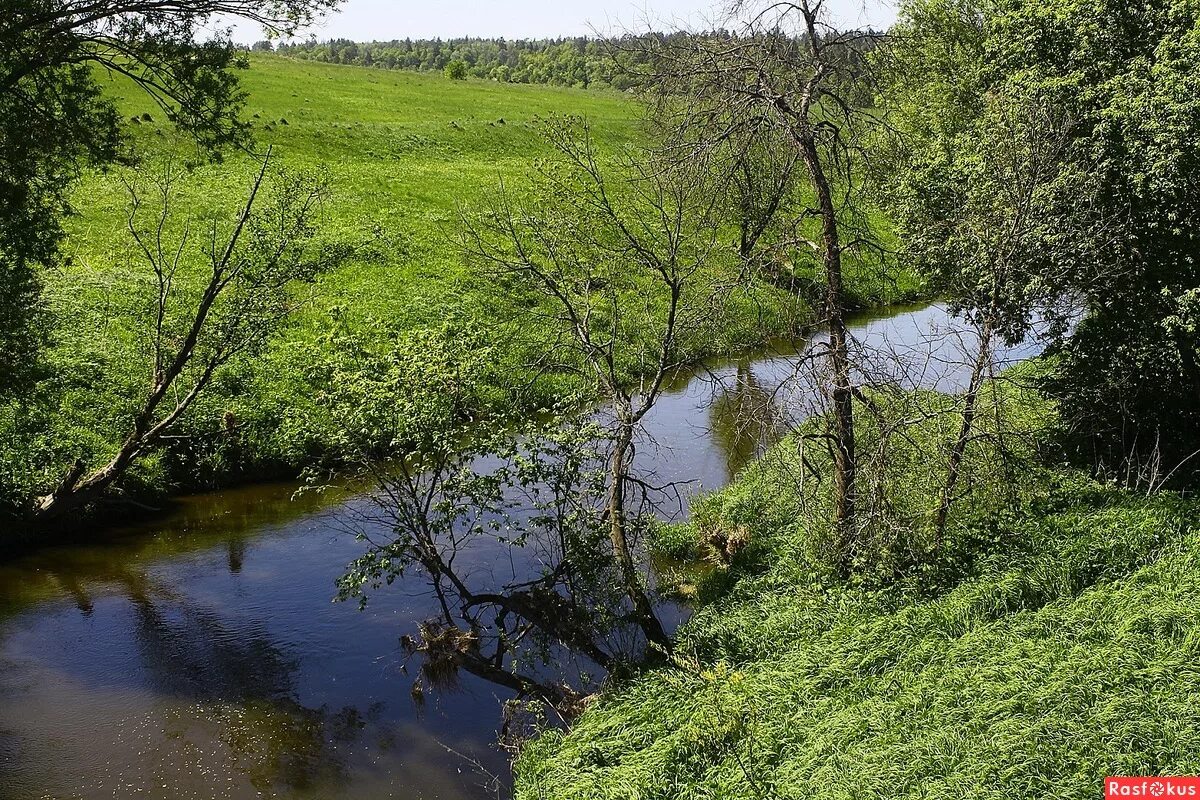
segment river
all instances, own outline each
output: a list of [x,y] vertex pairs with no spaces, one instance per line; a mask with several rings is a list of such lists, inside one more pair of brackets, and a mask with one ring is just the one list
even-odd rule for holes
[[[333,603],[334,580],[363,547],[341,523],[361,500],[294,494],[295,484],[269,484],[183,498],[154,520],[96,533],[93,543],[48,548],[0,567],[0,799],[7,800],[122,798],[420,798],[462,800],[495,797],[500,790],[487,775],[505,775],[506,757],[495,745],[504,690],[467,676],[458,691],[431,695],[422,706],[412,700],[398,638],[427,616],[428,600],[417,576],[374,594],[365,612],[354,603]],[[648,418],[638,466],[665,481],[688,482],[689,491],[721,487],[771,439],[773,426],[734,425],[734,413],[751,402],[804,413],[804,390],[786,385],[800,358],[794,348],[775,347],[742,358],[717,361],[677,378]],[[924,367],[917,384],[953,391],[967,373],[955,342],[956,325],[942,306],[932,305],[861,318],[854,327],[855,338],[875,348],[883,367],[905,352]],[[1013,363],[1039,350],[1032,342],[1000,353],[999,360]]]

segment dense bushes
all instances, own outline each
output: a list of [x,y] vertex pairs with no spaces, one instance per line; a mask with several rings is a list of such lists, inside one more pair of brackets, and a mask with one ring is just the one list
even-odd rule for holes
[[1038,307],[1057,306],[1060,327],[1082,315],[1083,321],[1065,341],[1058,375],[1045,386],[1060,403],[1071,455],[1093,471],[1144,488],[1158,486],[1168,475],[1179,484],[1200,474],[1193,456],[1200,441],[1200,331],[1197,327],[1197,299],[1200,295],[1200,240],[1190,220],[1200,214],[1200,78],[1194,66],[1200,58],[1200,4],[1193,0],[1036,0],[911,0],[904,5],[887,62],[903,90],[883,93],[895,107],[902,163],[888,197],[900,222],[901,237],[921,268],[956,301],[990,315],[1005,335],[1022,333]]
[[1049,384],[1060,402],[1073,446],[1083,462],[1144,487],[1173,472],[1176,478],[1200,476],[1196,463],[1185,463],[1200,445],[1200,332],[1197,328],[1197,299],[1200,295],[1200,240],[1195,226],[1185,222],[1200,213],[1200,146],[1200,78],[1194,66],[1200,58],[1200,4],[1192,0],[1139,0],[1118,4],[1093,0],[1070,3],[1068,14],[1042,3],[1010,2],[1011,12],[996,21],[995,47],[1005,72],[1060,106],[1073,118],[1080,166],[1096,175],[1095,189],[1084,200],[1093,207],[1093,230],[1066,234],[1075,247],[1102,231],[1095,264],[1086,264],[1075,282],[1087,304],[1088,317],[1071,339],[1061,366],[1062,378]]

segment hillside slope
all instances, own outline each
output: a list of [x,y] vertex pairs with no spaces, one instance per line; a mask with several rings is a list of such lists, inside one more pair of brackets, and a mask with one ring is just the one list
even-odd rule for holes
[[[459,212],[474,210],[503,183],[520,197],[533,164],[551,151],[538,132],[538,118],[564,114],[585,116],[601,151],[610,157],[641,139],[636,107],[621,93],[514,85],[294,61],[256,54],[242,77],[259,152],[271,145],[275,164],[290,170],[324,171],[332,187],[321,228],[322,242],[349,256],[312,288],[302,313],[261,355],[229,366],[166,454],[145,463],[126,481],[126,489],[146,497],[170,488],[201,486],[273,474],[292,475],[340,444],[346,421],[331,414],[321,396],[339,385],[375,395],[353,400],[360,408],[372,400],[404,416],[403,399],[356,379],[406,370],[432,348],[485,354],[474,380],[481,409],[512,410],[505,385],[518,381],[536,343],[513,341],[504,326],[518,316],[511,300],[483,286],[464,264],[457,239]],[[68,221],[67,262],[45,276],[46,293],[57,321],[49,377],[32,403],[0,410],[0,497],[15,506],[53,484],[77,457],[94,464],[107,457],[126,429],[147,382],[146,347],[154,277],[127,239],[125,182],[159,175],[166,160],[185,166],[168,240],[190,216],[197,227],[231,215],[243,203],[259,161],[236,151],[219,164],[196,164],[195,150],[175,136],[162,111],[120,77],[108,81],[143,163],[138,170],[84,176],[73,198],[77,214]],[[783,293],[766,287],[756,302],[769,313],[764,321],[757,310],[706,349],[729,350],[791,323],[769,315],[792,304]],[[408,385],[437,382],[419,371],[401,376]],[[194,236],[189,250],[199,265],[202,243]],[[237,429],[236,439],[226,435],[227,423]]]
[[1098,484],[1073,472],[1035,470],[1018,509],[984,513],[962,523],[954,555],[923,576],[872,590],[831,575],[808,558],[803,521],[786,499],[788,471],[763,461],[727,490],[702,502],[700,513],[727,529],[743,526],[753,543],[727,573],[721,569],[703,585],[696,617],[681,630],[674,664],[650,670],[591,706],[569,733],[548,732],[528,745],[517,765],[517,797],[602,800],[778,798],[1095,798],[1105,775],[1196,774],[1200,769],[1200,666],[1200,504],[1167,494],[1151,498]]

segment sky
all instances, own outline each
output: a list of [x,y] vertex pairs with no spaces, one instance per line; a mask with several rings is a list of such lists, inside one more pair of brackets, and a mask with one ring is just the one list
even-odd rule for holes
[[[347,0],[340,11],[309,32],[319,39],[344,38],[358,41],[429,38],[479,37],[536,38],[564,36],[674,28],[705,28],[719,16],[722,0]],[[833,18],[840,27],[866,27],[885,28],[895,20],[894,5],[888,0],[826,0]],[[251,25],[235,26],[234,39],[248,44],[262,37],[260,28]]]

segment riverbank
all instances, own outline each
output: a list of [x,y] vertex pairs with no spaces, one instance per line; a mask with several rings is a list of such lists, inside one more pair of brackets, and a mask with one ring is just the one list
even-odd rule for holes
[[[960,511],[940,557],[885,582],[841,579],[814,559],[814,531],[793,489],[796,449],[784,444],[729,486],[694,506],[693,526],[675,530],[666,549],[701,548],[706,532],[740,530],[749,546],[694,587],[696,614],[679,632],[676,664],[651,670],[600,699],[568,733],[546,732],[526,747],[516,766],[516,798],[824,797],[931,798],[1095,797],[1105,775],[1194,774],[1200,767],[1200,717],[1190,705],[1200,686],[1194,665],[1200,634],[1200,504],[1169,494],[1147,497],[1094,482],[1080,473],[1039,464],[1031,450],[1011,498],[990,497]],[[1054,411],[1027,388],[1012,388],[1021,441],[1046,443]],[[929,469],[913,464],[913,486],[921,486]]]
[[[470,370],[471,390],[463,412],[478,417],[521,417],[578,392],[580,385],[559,374],[531,385],[532,363],[551,346],[551,332],[528,324],[530,309],[494,290],[465,264],[455,233],[461,211],[476,209],[501,181],[520,198],[531,165],[550,154],[536,121],[559,113],[586,116],[601,153],[611,155],[637,144],[642,136],[637,107],[622,93],[467,81],[254,55],[244,81],[258,143],[272,145],[277,163],[290,169],[325,169],[331,182],[321,244],[345,255],[338,266],[310,288],[303,309],[259,354],[230,363],[161,451],[144,460],[123,479],[116,503],[87,518],[89,527],[139,516],[180,493],[293,477],[306,467],[335,467],[347,449],[387,458],[404,449],[404,434],[438,399],[418,388]],[[56,485],[78,458],[90,466],[107,461],[125,435],[147,384],[146,341],[152,282],[145,266],[132,257],[125,236],[125,191],[118,173],[86,176],[74,200],[79,214],[69,221],[68,262],[44,278],[56,328],[45,380],[34,394],[0,409],[0,548],[13,547],[29,500]],[[812,319],[808,307],[793,291],[761,281],[742,288],[686,355],[693,360],[745,351],[774,337],[796,334]],[[240,204],[257,162],[233,154],[224,164],[195,166],[179,186],[181,209],[216,217]],[[171,152],[184,161],[192,154],[170,138],[170,126],[143,93],[118,80],[109,83],[137,147],[148,156],[147,170]],[[915,298],[920,286],[910,273],[884,276],[849,263],[847,292],[861,307],[873,307]]]

